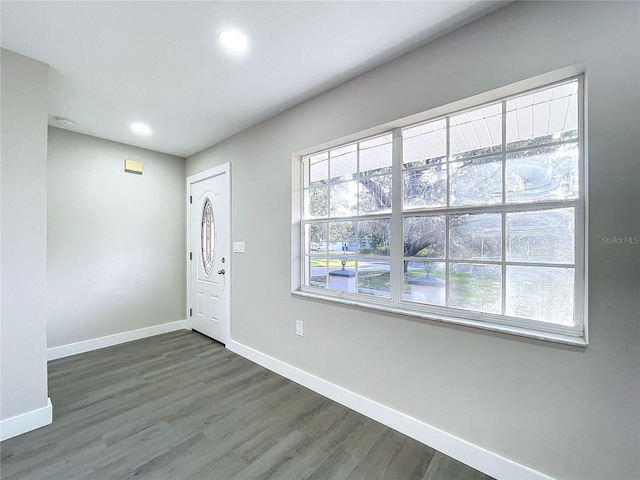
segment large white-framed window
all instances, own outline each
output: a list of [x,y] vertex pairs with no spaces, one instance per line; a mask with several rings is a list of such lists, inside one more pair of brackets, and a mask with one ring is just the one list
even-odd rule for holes
[[583,113],[583,77],[579,76],[413,124],[402,125],[379,134],[300,157],[302,202],[301,229],[301,283],[298,292],[322,298],[438,320],[459,323],[574,344],[585,345],[585,216],[586,202]]

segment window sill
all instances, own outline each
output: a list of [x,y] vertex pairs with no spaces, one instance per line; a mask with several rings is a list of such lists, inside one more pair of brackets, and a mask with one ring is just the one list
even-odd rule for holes
[[408,316],[420,319],[478,328],[485,330],[509,334],[522,337],[529,338],[578,347],[586,347],[587,343],[584,338],[575,336],[529,329],[521,327],[476,321],[468,319],[462,318],[443,316],[408,309],[400,307],[382,304],[364,302],[351,298],[328,296],[307,291],[293,290],[291,294],[298,297],[312,299],[384,312]]

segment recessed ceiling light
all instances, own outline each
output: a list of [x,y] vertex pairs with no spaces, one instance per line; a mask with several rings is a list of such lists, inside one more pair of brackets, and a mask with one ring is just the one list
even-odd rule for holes
[[224,30],[219,33],[218,38],[220,42],[223,46],[229,50],[236,52],[240,52],[245,50],[247,46],[248,41],[245,35],[240,32],[236,30]]
[[61,127],[68,128],[75,126],[74,122],[67,118],[56,116],[54,119],[57,125]]
[[143,123],[132,123],[131,126],[131,130],[135,133],[139,135],[151,135],[152,131],[149,126]]

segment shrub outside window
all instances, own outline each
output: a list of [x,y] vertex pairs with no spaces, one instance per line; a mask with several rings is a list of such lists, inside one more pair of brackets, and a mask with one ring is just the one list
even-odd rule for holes
[[308,155],[301,158],[303,201],[301,232],[303,258],[301,291],[324,297],[408,314],[537,336],[577,344],[584,343],[584,230],[585,206],[582,125],[582,77],[578,77],[465,110]]

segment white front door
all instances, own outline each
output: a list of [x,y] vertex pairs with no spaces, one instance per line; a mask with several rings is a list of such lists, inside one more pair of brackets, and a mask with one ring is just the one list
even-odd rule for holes
[[190,197],[189,210],[189,265],[188,310],[191,328],[223,343],[227,342],[230,329],[229,307],[230,265],[229,247],[230,229],[230,212],[229,165],[228,164],[188,177],[187,182]]

